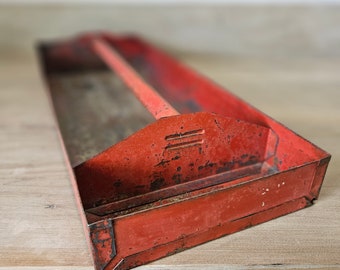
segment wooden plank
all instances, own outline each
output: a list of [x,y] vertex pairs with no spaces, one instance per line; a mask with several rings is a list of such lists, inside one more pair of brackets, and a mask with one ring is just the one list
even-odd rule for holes
[[[338,28],[339,22],[339,6],[328,4],[306,4],[297,5],[293,4],[224,4],[214,5],[206,3],[202,5],[193,3],[179,6],[175,4],[161,5],[130,4],[123,5],[105,4],[99,4],[106,1],[100,1],[96,4],[87,5],[78,0],[78,4],[44,4],[41,0],[35,5],[18,5],[13,0],[14,4],[1,5],[0,30],[3,41],[4,49],[30,52],[30,45],[40,38],[55,38],[91,30],[108,30],[118,33],[136,33],[157,44],[165,45],[171,50],[201,53],[214,52],[234,56],[285,56],[289,55],[293,57],[326,56],[340,55]],[[16,35],[12,35],[15,28]]]

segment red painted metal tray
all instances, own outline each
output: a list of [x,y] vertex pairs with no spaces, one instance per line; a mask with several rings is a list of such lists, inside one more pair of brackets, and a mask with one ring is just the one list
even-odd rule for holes
[[85,35],[72,39],[41,44],[39,48],[41,61],[58,122],[72,172],[72,182],[97,269],[128,269],[272,219],[311,205],[317,197],[330,159],[330,155],[219,86],[184,66],[157,49],[135,37],[119,37],[104,33]]

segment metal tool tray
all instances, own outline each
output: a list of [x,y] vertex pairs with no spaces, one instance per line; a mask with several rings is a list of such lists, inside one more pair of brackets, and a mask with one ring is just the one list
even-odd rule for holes
[[44,74],[59,125],[62,141],[70,163],[73,186],[97,269],[128,269],[186,249],[205,242],[255,225],[311,205],[318,195],[330,159],[330,155],[219,86],[191,70],[152,46],[135,37],[118,37],[104,32],[84,35],[71,39],[40,44],[39,51]]

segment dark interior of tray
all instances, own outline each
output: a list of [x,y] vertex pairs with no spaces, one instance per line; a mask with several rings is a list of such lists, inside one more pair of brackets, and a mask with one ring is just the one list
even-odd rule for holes
[[98,71],[88,71],[53,74],[49,75],[49,80],[53,102],[58,113],[58,119],[61,131],[62,131],[70,160],[73,167],[85,161],[127,137],[155,120],[152,117],[149,113],[140,103],[115,74],[108,70],[103,69]]

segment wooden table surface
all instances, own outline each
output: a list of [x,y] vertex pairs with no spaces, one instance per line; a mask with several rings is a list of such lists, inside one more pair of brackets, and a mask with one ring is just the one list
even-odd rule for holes
[[[340,58],[246,58],[221,56],[217,55],[178,53],[176,57],[229,89],[263,111],[332,154],[332,159],[321,192],[319,200],[311,207],[229,236],[221,238],[139,268],[144,269],[180,269],[184,270],[205,269],[340,269],[340,75]],[[20,55],[4,55],[0,63],[0,269],[93,269],[90,255],[86,243],[80,219],[74,199],[55,124],[41,78],[35,53],[33,51]]]

